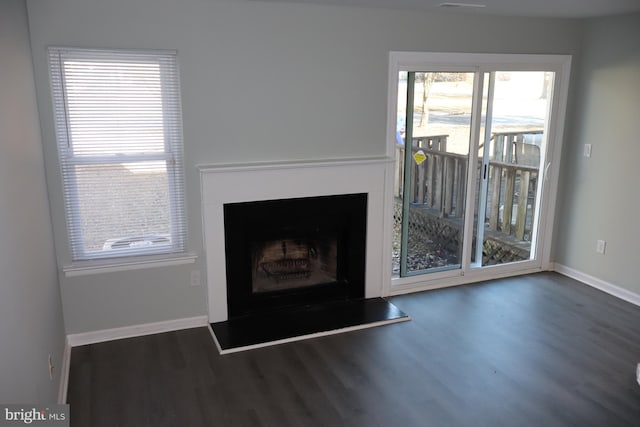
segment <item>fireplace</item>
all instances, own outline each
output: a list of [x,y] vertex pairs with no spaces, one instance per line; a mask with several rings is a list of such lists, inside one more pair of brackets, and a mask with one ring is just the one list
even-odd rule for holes
[[391,230],[392,214],[390,179],[394,163],[388,158],[358,159],[225,165],[201,165],[202,209],[206,260],[207,302],[212,335],[221,354],[408,320],[408,316],[381,297],[390,284],[391,270],[384,230]]
[[364,298],[365,294],[366,231],[367,217],[367,193],[282,199],[224,204],[224,227],[228,314],[230,319],[277,310],[301,307],[335,301]]
[[[390,284],[390,263],[387,262],[390,242],[385,243],[383,230],[391,229],[392,222],[385,219],[385,215],[392,219],[391,198],[385,196],[385,189],[392,170],[386,170],[394,164],[386,158],[293,162],[209,165],[199,165],[201,179],[203,231],[206,261],[207,306],[209,321],[213,323],[226,321],[230,318],[228,301],[229,296],[227,261],[227,248],[225,242],[225,206],[248,203],[295,199],[320,198],[333,195],[366,194],[366,224],[358,220],[360,226],[366,227],[364,297],[368,299],[381,296]],[[251,272],[251,257],[245,254],[252,248],[245,246],[244,265],[247,272]],[[260,232],[264,230],[253,227],[251,231]],[[245,276],[245,286],[252,279]],[[261,296],[265,297],[273,292],[264,292]],[[299,239],[298,234],[290,239]],[[340,253],[336,261],[340,263]],[[308,288],[317,288],[313,285]]]

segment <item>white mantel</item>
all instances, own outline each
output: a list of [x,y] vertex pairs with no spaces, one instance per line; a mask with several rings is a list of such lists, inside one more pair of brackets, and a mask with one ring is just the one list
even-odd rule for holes
[[365,292],[367,298],[381,296],[388,287],[388,269],[385,264],[390,264],[390,256],[385,249],[385,215],[390,213],[385,194],[388,173],[393,170],[391,160],[387,158],[364,158],[366,159],[332,160],[309,162],[261,163],[222,165],[200,165],[204,239],[206,255],[209,322],[227,321],[227,299],[223,205],[228,203],[360,193],[368,193]]

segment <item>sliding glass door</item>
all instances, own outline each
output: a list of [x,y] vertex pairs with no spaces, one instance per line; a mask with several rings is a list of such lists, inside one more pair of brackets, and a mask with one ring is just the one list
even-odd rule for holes
[[390,111],[389,154],[395,157],[393,184],[392,277],[401,284],[447,277],[480,275],[485,269],[508,268],[512,270],[541,268],[542,262],[549,254],[542,249],[549,238],[555,194],[555,179],[545,185],[556,170],[550,168],[554,154],[559,154],[559,146],[552,143],[561,135],[566,89],[559,90],[559,77],[564,75],[564,87],[568,68],[568,57],[546,56],[396,53],[391,55]]
[[394,217],[393,272],[401,276],[405,276],[460,268],[464,237],[465,203],[467,188],[467,174],[471,141],[471,114],[473,103],[475,72],[431,71],[400,71],[398,78],[398,96],[395,151],[396,159],[394,190]]
[[476,198],[478,202],[474,217],[476,234],[472,255],[472,267],[488,266],[536,259],[536,244],[540,215],[540,179],[544,174],[543,165],[544,155],[547,151],[547,133],[555,73],[546,71],[494,71],[486,74],[488,96],[482,101],[486,103],[483,126],[478,147],[479,172]]

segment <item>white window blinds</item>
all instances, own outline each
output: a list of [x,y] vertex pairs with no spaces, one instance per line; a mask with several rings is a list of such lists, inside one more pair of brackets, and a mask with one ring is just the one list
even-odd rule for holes
[[186,230],[184,207],[183,149],[179,79],[175,53],[77,49],[65,48],[49,48],[49,57],[59,156],[63,183],[68,236],[73,260],[183,252],[185,248]]

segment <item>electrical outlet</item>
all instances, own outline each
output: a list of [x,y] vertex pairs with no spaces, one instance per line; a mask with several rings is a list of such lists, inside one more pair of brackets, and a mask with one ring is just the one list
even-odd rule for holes
[[602,240],[598,240],[597,243],[596,248],[596,252],[600,254],[604,254],[605,253],[606,245],[606,241]]
[[590,158],[591,156],[592,147],[591,144],[584,144],[584,148],[583,153],[584,157]]
[[49,353],[48,358],[48,368],[50,380],[53,380],[54,378],[54,372],[53,357],[51,353]]
[[190,278],[190,282],[191,286],[200,286],[201,282],[201,278],[200,271],[198,270],[192,270],[191,273]]

